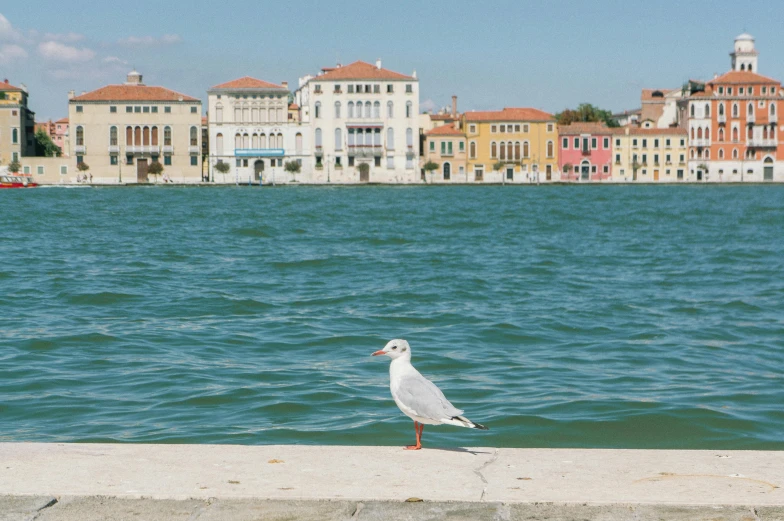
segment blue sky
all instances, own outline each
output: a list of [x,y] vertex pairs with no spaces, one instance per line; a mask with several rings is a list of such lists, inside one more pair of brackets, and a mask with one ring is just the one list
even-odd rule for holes
[[299,77],[329,65],[381,58],[385,67],[408,74],[417,69],[423,106],[449,105],[452,93],[459,96],[459,110],[500,108],[504,106],[530,106],[553,112],[586,101],[614,110],[638,107],[640,88],[679,87],[688,78],[707,78],[727,70],[734,37],[746,30],[757,38],[761,74],[784,80],[784,2],[683,0],[566,0],[534,1],[400,0],[386,4],[340,0],[287,2],[262,0],[170,2],[135,0],[132,10],[117,2],[79,0],[70,4],[40,0],[33,7],[23,2],[5,2],[0,11],[0,78],[27,85],[31,92],[31,105],[40,121],[67,115],[67,90],[88,91],[109,83],[121,83],[131,66],[143,73],[147,84],[162,85],[203,99],[209,86],[245,75],[296,86]]

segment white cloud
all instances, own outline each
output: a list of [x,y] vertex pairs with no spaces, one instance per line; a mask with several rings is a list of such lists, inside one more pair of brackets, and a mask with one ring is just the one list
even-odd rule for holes
[[8,41],[13,40],[18,40],[21,36],[19,32],[14,28],[10,22],[4,15],[0,13],[0,40],[4,40]]
[[15,60],[24,59],[28,57],[28,53],[21,47],[17,45],[11,44],[0,46],[0,64],[9,64]]
[[71,32],[67,33],[45,33],[43,37],[44,40],[53,41],[57,41],[69,43],[73,43],[84,40],[85,36],[82,34]]
[[96,54],[93,50],[86,48],[80,48],[69,46],[59,42],[53,41],[47,41],[39,44],[38,51],[44,58],[57,61],[66,62],[86,62],[92,60]]
[[104,58],[103,57],[102,62],[107,64],[128,65],[127,61],[115,56],[108,56]]
[[117,41],[120,45],[136,47],[149,47],[176,44],[182,42],[182,38],[176,34],[166,34],[158,38],[151,36],[131,36]]
[[437,110],[437,106],[435,102],[431,99],[428,99],[421,102],[420,103],[420,111],[424,111],[433,112]]

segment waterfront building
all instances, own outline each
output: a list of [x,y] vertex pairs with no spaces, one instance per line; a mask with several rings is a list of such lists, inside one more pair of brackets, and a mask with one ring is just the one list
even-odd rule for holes
[[[531,108],[505,108],[500,111],[476,111],[466,112],[463,116],[463,127],[466,133],[468,153],[467,168],[469,182],[521,183],[532,182],[549,182],[559,180],[558,171],[558,132],[555,116],[540,110]],[[495,170],[497,165],[502,165],[500,170]]]
[[[250,77],[244,77],[214,86],[208,92],[209,150],[210,180],[217,183],[238,183],[271,184],[298,181],[309,173],[310,139],[308,127],[303,127],[298,117],[298,108],[290,104],[290,93],[287,82],[277,84]],[[301,173],[295,174],[285,172],[285,164],[289,161],[295,161],[300,165]],[[214,166],[219,162],[229,163],[231,170],[225,174],[218,172]]]
[[[106,86],[78,96],[69,93],[69,112],[71,151],[78,165],[83,162],[87,164],[94,183],[139,183],[158,182],[197,183],[201,181],[201,100],[161,87],[144,85],[142,75],[134,71],[128,74],[126,83]],[[154,162],[159,162],[164,170],[162,175],[148,175],[148,167]]]
[[687,180],[687,156],[689,148],[686,129],[680,127],[662,128],[645,128],[633,126],[629,126],[613,130],[612,143],[612,182],[675,182]]
[[784,105],[781,81],[758,74],[758,56],[753,37],[743,33],[735,39],[734,51],[730,54],[732,70],[703,84],[691,82],[687,104],[686,127],[689,133],[689,175],[691,181],[714,182],[745,182],[784,181],[784,144],[778,124],[778,114]]
[[460,122],[456,122],[437,127],[425,133],[423,166],[429,162],[437,164],[438,168],[430,172],[423,169],[422,174],[426,183],[447,183],[454,182],[463,183],[468,181],[467,172],[467,155],[466,136],[464,131],[460,129]]
[[562,181],[573,181],[598,182],[610,180],[612,176],[612,159],[613,145],[612,140],[618,129],[611,129],[603,122],[576,122],[569,125],[559,125],[558,129],[559,139],[559,149],[558,158]]
[[14,161],[21,161],[22,156],[30,156],[35,154],[34,131],[34,113],[28,109],[28,92],[25,86],[17,87],[10,84],[7,78],[0,85],[0,164],[5,166]]
[[[415,72],[409,76],[383,68],[380,59],[375,65],[360,61],[344,66],[324,68],[319,75],[302,77],[295,97],[303,122],[309,126],[313,145],[312,158],[313,174],[309,181],[319,183],[420,183],[419,164],[419,83]],[[359,167],[363,164],[368,165],[368,171],[364,174]]]

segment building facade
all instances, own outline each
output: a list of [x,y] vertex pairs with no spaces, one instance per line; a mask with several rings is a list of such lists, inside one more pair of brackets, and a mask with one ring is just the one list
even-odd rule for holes
[[463,116],[467,142],[468,154],[467,162],[468,182],[519,183],[551,182],[561,180],[558,168],[558,131],[554,116],[540,110],[529,108],[505,108],[500,111],[478,111],[466,112]]
[[68,146],[67,139],[69,135],[68,130],[68,118],[62,118],[55,122],[49,121],[42,123],[37,123],[35,126],[35,130],[36,134],[40,130],[44,131],[49,137],[55,145],[59,147],[63,156],[68,156]]
[[612,141],[617,129],[608,128],[604,122],[577,122],[569,125],[560,125],[558,129],[560,146],[558,156],[562,181],[575,182],[598,182],[610,180],[612,176],[612,157],[613,145]]
[[423,168],[422,174],[426,183],[463,183],[468,182],[467,165],[467,142],[465,134],[459,127],[461,123],[457,122],[437,127],[425,133],[424,148],[424,159],[423,166],[431,162],[439,166],[436,170],[428,171]]
[[[217,183],[237,183],[270,184],[294,182],[307,177],[310,166],[309,158],[311,153],[308,127],[302,125],[297,110],[292,110],[289,103],[290,94],[287,83],[277,84],[249,77],[245,77],[212,87],[208,92],[209,152],[210,180]],[[285,170],[285,162],[296,161],[300,166],[300,173],[290,173]],[[230,164],[229,173],[221,173],[214,167],[219,161]]]
[[[93,183],[197,183],[202,181],[201,152],[201,100],[165,88],[145,85],[142,81],[142,75],[134,71],[128,75],[126,83],[121,85],[109,85],[79,96],[69,95],[70,150],[78,165],[85,162],[90,168],[83,173],[90,176]],[[164,167],[161,175],[148,174],[149,166],[156,161]]]
[[664,183],[689,181],[687,156],[689,148],[686,129],[676,127],[663,129],[657,128],[625,127],[618,129],[614,129],[612,154],[612,182],[637,182]]
[[30,156],[35,154],[34,129],[34,113],[28,109],[28,93],[26,88],[13,86],[7,79],[0,83],[0,165],[6,166],[14,161],[21,161],[22,156]]
[[419,83],[415,72],[410,76],[384,69],[379,60],[375,65],[360,61],[348,65],[322,69],[321,75],[301,78],[296,100],[303,120],[309,125],[313,146],[311,183],[421,183],[419,169]]

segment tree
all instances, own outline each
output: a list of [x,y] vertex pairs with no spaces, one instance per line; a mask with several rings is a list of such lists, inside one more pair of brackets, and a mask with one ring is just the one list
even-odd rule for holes
[[35,133],[35,152],[36,156],[57,157],[61,156],[62,152],[59,146],[55,145],[51,138],[45,130],[41,128]]
[[567,109],[555,115],[558,125],[568,125],[575,122],[603,122],[609,127],[620,127],[615,119],[613,119],[611,111],[600,109],[589,103],[582,103],[575,109]]
[[429,161],[423,165],[423,169],[428,173],[430,173],[438,169],[439,168],[438,164],[432,161]]
[[295,174],[299,173],[301,171],[301,167],[299,163],[296,161],[289,161],[285,163],[284,167],[285,171],[290,173]]
[[8,170],[12,173],[18,173],[20,170],[22,165],[21,165],[19,161],[13,160],[15,161],[10,162],[8,166]]
[[222,161],[218,161],[215,165],[214,167],[219,173],[224,174],[228,173],[230,170],[230,166],[229,164]]
[[492,168],[493,168],[494,171],[499,172],[503,169],[505,163],[504,162],[499,160],[499,161],[494,164]]
[[78,163],[77,166],[77,170],[81,171],[79,172],[84,172],[90,169],[89,165],[87,163],[82,161],[83,162]]
[[148,170],[148,174],[159,175],[163,173],[164,169],[160,162],[156,161],[154,161],[149,165]]
[[572,166],[570,163],[566,163],[565,165],[564,163],[563,169],[564,173],[568,174],[569,173],[572,171]]

